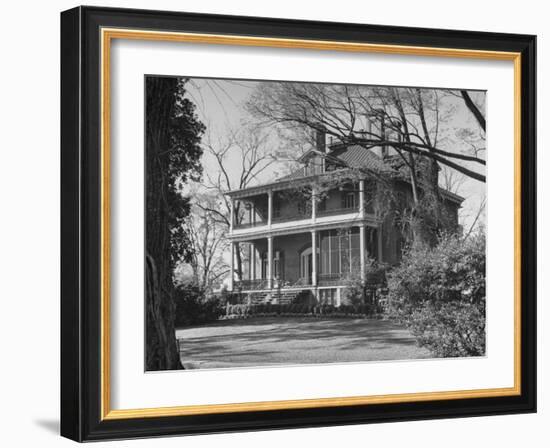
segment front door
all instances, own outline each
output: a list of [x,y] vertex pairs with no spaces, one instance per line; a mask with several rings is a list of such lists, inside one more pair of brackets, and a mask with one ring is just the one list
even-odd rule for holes
[[301,254],[300,259],[300,277],[304,282],[306,284],[311,284],[312,280],[312,252],[311,248],[309,248],[304,250]]

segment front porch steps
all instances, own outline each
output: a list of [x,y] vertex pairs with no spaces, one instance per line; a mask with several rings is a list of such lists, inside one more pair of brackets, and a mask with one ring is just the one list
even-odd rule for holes
[[249,294],[249,304],[255,305],[257,304],[268,303],[291,304],[300,292],[295,290],[291,291],[279,290],[275,289],[268,293],[262,292],[257,292]]

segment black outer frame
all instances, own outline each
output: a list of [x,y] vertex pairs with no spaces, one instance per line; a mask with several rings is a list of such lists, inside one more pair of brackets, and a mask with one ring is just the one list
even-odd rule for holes
[[[79,441],[290,428],[519,413],[536,412],[536,69],[536,36],[524,35],[324,22],[91,7],[78,7],[61,13],[61,435]],[[521,73],[521,199],[522,203],[521,232],[521,395],[517,396],[319,408],[100,421],[100,259],[100,27],[118,27],[122,28],[338,41],[518,52],[522,54]]]

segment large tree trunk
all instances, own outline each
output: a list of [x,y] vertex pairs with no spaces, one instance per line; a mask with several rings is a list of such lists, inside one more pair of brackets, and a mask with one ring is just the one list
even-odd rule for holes
[[179,357],[179,352],[175,337],[174,324],[175,306],[173,300],[166,300],[172,297],[160,287],[160,276],[155,264],[154,259],[148,255],[146,257],[146,286],[147,310],[146,365],[147,371],[162,370],[172,370],[182,368]]
[[169,165],[167,150],[170,146],[170,119],[173,112],[177,82],[176,78],[148,77],[146,81],[146,208],[146,289],[146,370],[170,370],[182,368],[178,351],[174,325],[175,309],[173,294],[172,265],[170,247],[169,205],[167,201],[170,186],[167,177]]

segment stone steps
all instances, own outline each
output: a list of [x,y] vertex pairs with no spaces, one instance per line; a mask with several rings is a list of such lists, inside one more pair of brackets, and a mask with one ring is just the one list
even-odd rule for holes
[[291,304],[299,293],[299,291],[282,291],[274,290],[270,293],[252,293],[250,296],[250,304],[254,305],[264,303],[275,302],[281,304]]

